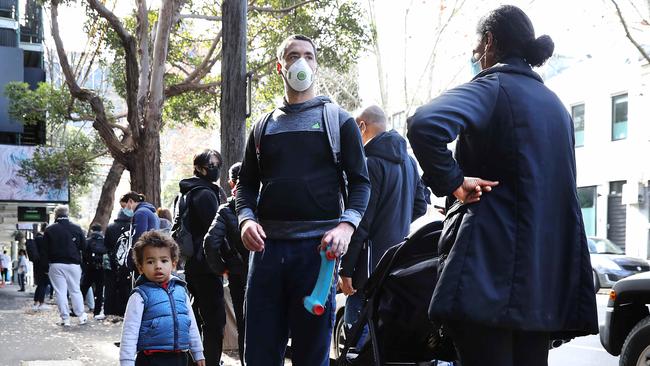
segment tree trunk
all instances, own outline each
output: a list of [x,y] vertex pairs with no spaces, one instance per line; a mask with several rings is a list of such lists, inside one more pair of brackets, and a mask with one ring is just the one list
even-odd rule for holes
[[160,197],[161,188],[160,185],[160,167],[161,163],[160,154],[160,138],[158,130],[147,129],[141,136],[140,142],[137,149],[130,154],[130,165],[131,189],[146,196],[146,201],[151,203],[158,208],[161,202]]
[[125,167],[116,160],[114,160],[103,185],[95,215],[91,223],[97,223],[101,225],[103,229],[106,229],[110,219],[110,215],[112,211],[115,198],[115,193],[117,186],[118,186]]
[[375,10],[374,1],[369,1],[368,5],[369,7],[369,12],[371,32],[371,41],[376,60],[377,72],[381,101],[381,106],[385,114],[388,115],[389,111],[388,93],[386,85],[386,79],[383,66],[383,62],[379,42],[377,24],[375,16]]
[[230,192],[228,185],[228,168],[234,163],[242,160],[245,146],[246,98],[246,36],[247,0],[224,0],[222,4],[222,38],[223,52],[221,66],[221,73],[222,77],[221,86],[220,114],[221,128],[221,151],[224,162],[221,174],[221,185],[226,192]]

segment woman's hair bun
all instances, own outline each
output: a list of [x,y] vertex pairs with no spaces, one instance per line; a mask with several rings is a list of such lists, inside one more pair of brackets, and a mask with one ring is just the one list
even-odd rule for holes
[[543,35],[531,41],[526,47],[524,56],[527,62],[532,66],[537,67],[541,66],[552,56],[554,49],[554,43],[550,36],[546,35]]

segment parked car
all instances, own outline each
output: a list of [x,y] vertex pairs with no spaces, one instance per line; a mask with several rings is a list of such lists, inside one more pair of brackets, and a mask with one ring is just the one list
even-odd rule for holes
[[603,346],[609,353],[615,356],[620,355],[619,366],[628,366],[650,365],[650,312],[647,308],[650,304],[650,271],[628,277],[616,283],[610,292],[606,313],[605,322],[600,328],[600,339]]
[[618,281],[631,275],[642,272],[650,271],[650,265],[647,260],[626,256],[624,251],[617,245],[606,238],[588,237],[588,243],[593,271],[593,279],[596,292],[600,288],[610,288]]

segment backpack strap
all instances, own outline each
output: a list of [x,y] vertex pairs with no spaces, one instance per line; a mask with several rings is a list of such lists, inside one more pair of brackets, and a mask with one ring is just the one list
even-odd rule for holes
[[333,157],[334,162],[338,167],[341,162],[341,147],[340,124],[339,112],[340,108],[337,104],[331,103],[324,103],[323,115],[326,131]]
[[253,135],[256,153],[258,166],[258,170],[261,174],[261,141],[262,137],[265,133],[268,122],[273,114],[275,109],[270,112],[262,116],[254,126]]
[[323,112],[323,116],[326,132],[332,153],[332,157],[336,167],[338,175],[343,209],[347,206],[348,199],[347,182],[343,168],[341,158],[341,135],[340,130],[341,126],[340,115],[340,106],[334,103],[329,102],[324,104]]

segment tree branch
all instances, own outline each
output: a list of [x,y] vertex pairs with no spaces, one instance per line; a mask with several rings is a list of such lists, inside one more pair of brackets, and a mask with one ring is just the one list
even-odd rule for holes
[[112,156],[120,162],[127,162],[126,154],[123,150],[124,146],[118,139],[108,121],[103,103],[99,97],[89,90],[80,88],[75,79],[60,36],[58,21],[58,0],[53,0],[51,4],[51,32],[55,43],[60,65],[69,88],[71,95],[75,98],[88,102],[95,115],[93,125],[102,139],[105,143]]
[[150,58],[149,35],[149,27],[148,12],[146,4],[146,0],[137,0],[137,15],[136,13],[137,25],[136,32],[138,40],[138,52],[140,59],[140,67],[139,82],[137,96],[137,106],[140,117],[144,115],[144,107],[145,101],[148,91],[150,71]]
[[[196,81],[200,81],[209,71],[210,67],[211,59],[217,46],[221,40],[222,30],[220,30],[215,36],[208,52],[199,66],[186,77],[183,83],[191,83]],[[212,66],[214,63],[212,61]]]
[[146,123],[143,127],[149,131],[159,131],[162,115],[162,108],[164,100],[164,82],[165,68],[168,52],[169,40],[174,17],[178,14],[179,9],[182,4],[182,0],[167,0],[162,2],[162,5],[159,11],[155,41],[153,46],[152,69],[150,78],[149,93],[149,98],[146,110]]
[[214,16],[197,14],[181,14],[180,17],[182,19],[198,19],[212,21],[221,21],[223,17],[218,16]]
[[124,134],[128,134],[130,130],[125,126],[123,126],[117,123],[109,122],[108,125],[112,128],[118,129],[122,131]]
[[254,11],[272,13],[287,13],[292,11],[298,8],[310,3],[316,2],[319,0],[306,0],[289,7],[277,9],[270,7],[264,7],[250,6],[249,9]]
[[626,34],[626,36],[630,41],[637,49],[649,64],[650,62],[650,56],[640,44],[636,42],[636,41],[632,36],[629,31],[626,21],[625,21],[618,4],[615,0],[610,0],[614,5],[616,9],[617,14]]
[[191,75],[190,74],[190,72],[186,70],[183,66],[178,63],[174,62],[170,62],[170,64],[174,67],[178,69],[182,72],[187,76]]
[[126,70],[126,99],[128,111],[128,119],[134,139],[138,139],[140,134],[139,127],[139,114],[137,106],[137,102],[139,75],[136,45],[132,35],[128,33],[117,16],[103,5],[99,0],[87,0],[89,6],[99,14],[102,18],[106,19],[112,28],[117,34],[120,39],[125,52]]
[[180,95],[188,92],[197,91],[203,91],[211,93],[216,93],[216,89],[220,86],[221,82],[214,82],[210,83],[203,83],[205,84],[197,83],[181,83],[167,87],[165,90],[165,97],[168,98]]

